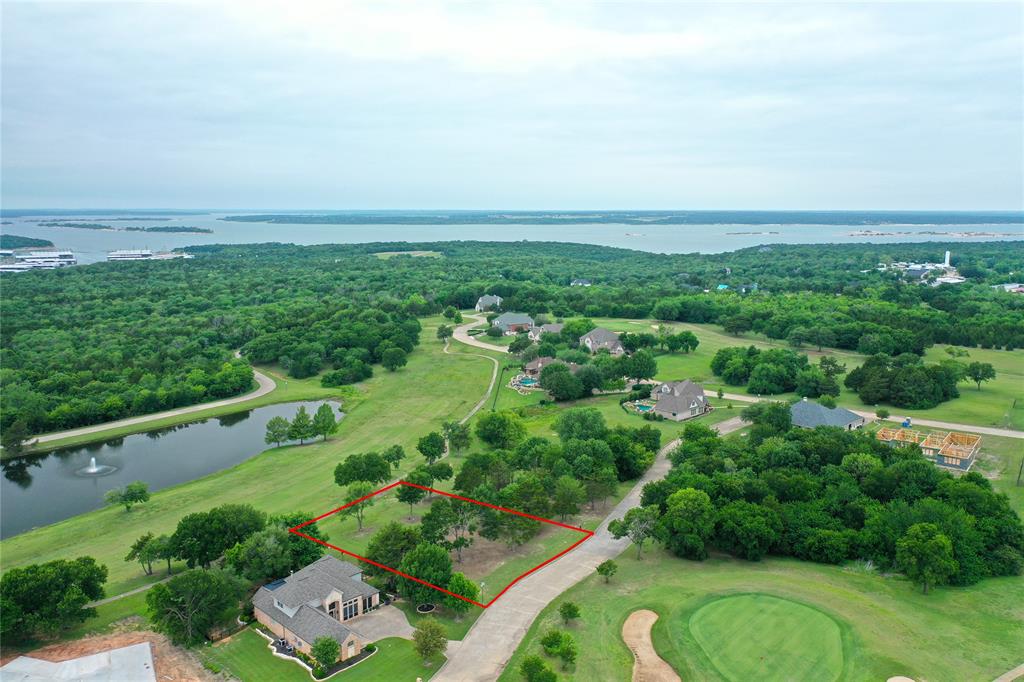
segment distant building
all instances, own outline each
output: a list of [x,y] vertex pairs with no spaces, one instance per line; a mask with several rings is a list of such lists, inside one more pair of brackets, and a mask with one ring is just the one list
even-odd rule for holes
[[528,314],[508,312],[500,315],[492,321],[492,326],[500,328],[505,335],[515,334],[530,330],[534,325],[533,319]]
[[57,268],[77,265],[77,260],[73,252],[64,250],[54,250],[52,251],[32,251],[15,253],[15,257],[18,263],[28,266],[26,269],[53,269]]
[[702,415],[712,410],[701,385],[688,380],[674,382],[665,382],[652,390],[650,397],[655,403],[653,409],[655,413],[667,419],[679,421]]
[[791,406],[791,417],[793,426],[807,429],[811,429],[821,426],[831,426],[851,430],[862,427],[866,423],[866,419],[842,407],[829,408],[816,402],[808,401],[806,397]]
[[503,300],[502,297],[495,295],[484,295],[479,298],[474,309],[478,312],[482,312],[498,308],[501,306]]
[[609,330],[598,327],[580,337],[579,341],[580,345],[584,347],[591,353],[596,353],[600,350],[604,349],[609,351],[613,355],[620,355],[624,353],[624,348],[617,334]]
[[877,439],[893,447],[910,444],[917,444],[926,458],[941,467],[962,471],[968,471],[975,461],[981,447],[981,437],[973,434],[957,432],[938,432],[926,434],[907,429],[881,428],[876,435]]
[[172,251],[173,252],[159,252],[155,253],[147,249],[132,249],[128,250],[117,250],[108,253],[107,261],[128,261],[151,260],[191,259],[194,257],[191,253]]
[[538,326],[535,325],[530,331],[528,335],[531,340],[535,341],[539,341],[544,333],[555,334],[560,334],[565,325],[561,323],[551,323]]
[[578,286],[587,287],[593,286],[591,280],[587,279],[573,279],[569,285],[574,287]]
[[1007,292],[1014,293],[1024,293],[1024,283],[1007,283],[992,286],[993,289],[1001,289]]
[[575,363],[565,363],[564,361],[551,357],[546,356],[536,358],[528,362],[523,365],[524,372],[527,376],[534,377],[538,377],[545,367],[554,364],[566,364],[572,373],[576,373],[582,366]]

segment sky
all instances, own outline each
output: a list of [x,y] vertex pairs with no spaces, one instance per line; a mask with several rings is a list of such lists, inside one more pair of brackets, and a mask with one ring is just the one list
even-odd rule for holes
[[1024,4],[902,2],[865,4],[529,2],[315,2],[63,3],[1,2],[0,201],[5,208],[77,208],[430,209],[845,209],[1024,210]]

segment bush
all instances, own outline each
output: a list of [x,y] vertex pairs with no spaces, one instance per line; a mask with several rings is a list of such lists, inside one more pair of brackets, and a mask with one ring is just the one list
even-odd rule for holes
[[887,419],[890,415],[890,411],[884,408],[880,408],[875,412],[877,419]]

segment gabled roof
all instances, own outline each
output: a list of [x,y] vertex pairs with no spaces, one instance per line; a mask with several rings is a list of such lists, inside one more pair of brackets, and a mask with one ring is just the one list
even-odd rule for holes
[[863,418],[843,407],[829,408],[816,402],[809,401],[805,398],[791,406],[791,417],[793,425],[805,428],[815,428],[819,426],[829,426],[846,427],[852,423],[859,421]]
[[323,600],[333,589],[341,592],[346,600],[359,596],[369,596],[379,591],[356,577],[363,573],[360,568],[348,562],[342,561],[331,555],[326,555],[284,579],[271,584],[266,587],[278,601],[291,608],[295,608],[314,600]]
[[580,343],[583,343],[585,339],[590,339],[594,346],[621,347],[621,342],[617,334],[607,329],[598,327],[580,337]]
[[544,333],[552,333],[556,334],[561,332],[564,327],[564,323],[550,323],[539,326],[535,326],[534,329],[535,332]]
[[676,382],[666,382],[653,389],[651,393],[651,399],[656,401],[655,410],[659,412],[679,414],[690,410],[692,405],[707,406],[707,400],[702,385],[688,380]]
[[487,307],[496,305],[500,305],[503,299],[499,296],[495,295],[483,295],[478,299],[477,304],[482,307]]
[[328,636],[333,638],[340,643],[345,641],[353,631],[320,609],[304,604],[291,616],[275,606],[273,593],[265,587],[261,587],[253,597],[253,606],[269,616],[307,643],[311,644],[319,637]]
[[502,326],[516,324],[522,324],[533,325],[533,319],[529,315],[522,313],[506,312],[494,319],[492,323],[493,326]]
[[538,357],[524,364],[524,368],[528,370],[539,370],[552,363],[556,362],[556,358],[546,356],[544,357]]

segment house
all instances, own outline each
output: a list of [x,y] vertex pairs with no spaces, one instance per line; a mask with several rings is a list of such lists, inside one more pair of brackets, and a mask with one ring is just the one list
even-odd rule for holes
[[991,288],[996,289],[1001,289],[1007,292],[1014,293],[1024,293],[1024,284],[1020,283],[1007,283],[992,286]]
[[538,326],[535,325],[528,334],[529,338],[534,341],[540,341],[542,334],[548,333],[553,334],[560,334],[565,324],[557,323],[551,323]]
[[914,266],[906,269],[905,272],[907,278],[920,280],[926,276],[931,272],[931,268],[923,266]]
[[793,426],[807,429],[811,429],[821,426],[830,426],[843,428],[849,430],[862,427],[866,423],[866,419],[842,407],[830,408],[805,398],[791,406],[791,417]]
[[492,326],[500,328],[505,335],[517,334],[521,332],[528,331],[534,327],[533,319],[528,314],[507,312],[495,318],[492,322]]
[[500,307],[503,300],[502,297],[495,295],[484,295],[479,298],[474,309],[478,312],[482,312]]
[[587,287],[593,286],[591,280],[587,279],[573,279],[569,285],[574,287],[578,286]]
[[539,377],[544,368],[552,364],[567,364],[571,373],[575,373],[583,366],[575,363],[565,363],[564,361],[551,357],[546,356],[536,358],[524,364],[523,368],[526,375],[534,378]]
[[876,435],[877,439],[893,447],[909,444],[918,444],[923,455],[938,466],[959,471],[968,471],[975,461],[981,445],[981,437],[973,434],[957,432],[937,432],[926,435],[909,429],[881,428]]
[[612,355],[619,355],[625,352],[618,335],[611,331],[603,328],[598,327],[580,337],[579,341],[580,345],[584,347],[591,353],[595,353],[602,349],[607,349]]
[[253,597],[254,613],[256,620],[300,651],[310,655],[312,645],[318,637],[333,637],[340,645],[339,661],[358,655],[369,642],[348,626],[348,622],[379,606],[379,590],[362,581],[362,568],[327,554],[286,578],[268,584],[260,588]]
[[680,421],[704,414],[712,410],[701,385],[688,380],[674,382],[665,382],[653,389],[650,396],[651,400],[655,401],[653,411],[666,419]]

